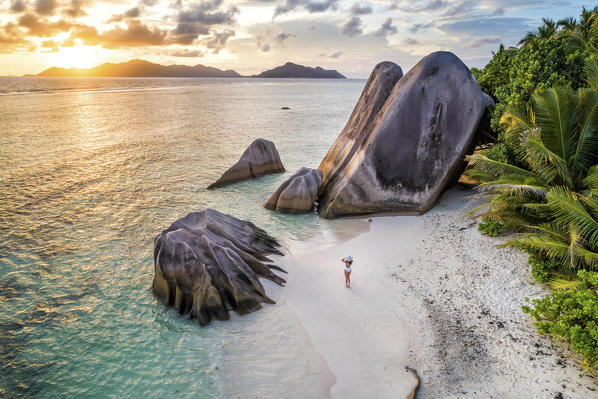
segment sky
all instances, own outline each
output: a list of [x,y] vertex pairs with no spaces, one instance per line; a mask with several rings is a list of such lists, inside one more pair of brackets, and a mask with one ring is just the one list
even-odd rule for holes
[[122,62],[134,59],[142,59],[162,64],[208,65],[223,69],[233,69],[242,74],[254,74],[290,61],[304,65],[335,69],[351,78],[366,78],[379,61],[392,61],[400,65],[405,72],[427,54],[440,50],[453,52],[471,67],[484,67],[501,42],[506,46],[516,45],[526,32],[535,30],[543,17],[558,19],[579,15],[583,6],[593,8],[595,4],[574,1],[536,0],[282,0],[0,0],[0,75],[20,75],[40,72],[52,66],[85,68],[108,62]]

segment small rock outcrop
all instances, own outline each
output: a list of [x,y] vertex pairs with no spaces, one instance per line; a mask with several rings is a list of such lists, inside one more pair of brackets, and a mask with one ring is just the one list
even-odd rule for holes
[[206,188],[211,189],[219,187],[273,173],[281,173],[285,171],[278,152],[273,142],[263,139],[255,139],[245,151],[238,162],[231,167],[215,182]]
[[272,269],[284,272],[280,267],[268,263],[267,254],[282,254],[278,249],[279,245],[275,239],[253,224],[207,208],[204,212],[194,212],[176,221],[167,229],[161,232],[154,240],[154,253],[155,273],[153,283],[153,290],[159,298],[169,305],[174,307],[182,314],[189,314],[191,318],[196,318],[201,325],[207,325],[213,318],[226,321],[230,317],[229,312],[233,310],[242,315],[261,309],[261,303],[274,303],[266,294],[259,278],[266,278],[280,285],[284,284],[285,280],[273,273]]
[[376,66],[347,125],[338,137],[319,167],[323,174],[323,187],[318,199],[320,215],[330,218],[348,215],[381,213],[420,214],[431,208],[446,187],[457,181],[465,166],[464,156],[473,149],[474,139],[486,110],[494,105],[492,99],[482,91],[470,71],[459,58],[449,52],[435,52],[424,58],[405,75],[399,79],[392,78],[386,71],[398,71],[388,62]]
[[303,167],[281,185],[272,195],[264,205],[265,208],[278,211],[278,212],[295,214],[304,213],[308,213],[313,210],[315,201],[322,184],[322,172],[316,169],[312,169]]

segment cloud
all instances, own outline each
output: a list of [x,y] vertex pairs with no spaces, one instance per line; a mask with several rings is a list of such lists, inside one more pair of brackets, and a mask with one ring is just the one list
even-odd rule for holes
[[57,4],[55,0],[36,0],[35,5],[35,10],[37,14],[42,15],[48,15],[53,14],[57,6]]
[[392,25],[392,18],[388,17],[385,21],[381,26],[376,32],[375,35],[378,36],[385,37],[389,35],[396,34],[398,31],[396,27]]
[[142,3],[146,6],[150,7],[156,5],[158,2],[158,0],[142,0]]
[[75,25],[65,20],[49,21],[32,13],[25,13],[17,21],[19,26],[26,28],[29,35],[41,37],[47,37],[52,36],[58,33],[67,32]]
[[274,18],[279,15],[287,13],[297,8],[303,8],[310,13],[317,13],[326,11],[330,9],[335,10],[337,7],[338,0],[325,0],[318,2],[319,1],[303,0],[285,0],[285,3],[276,7],[273,17]]
[[401,11],[408,13],[420,14],[420,13],[439,10],[447,7],[448,3],[446,0],[430,0],[423,4],[409,7],[401,7],[397,5],[396,7]]
[[271,49],[273,45],[282,46],[284,47],[284,42],[290,38],[297,36],[289,32],[286,32],[272,24],[268,26],[259,30],[259,32],[255,38],[257,45],[263,52],[267,52]]
[[350,12],[352,16],[371,14],[373,11],[372,7],[368,4],[361,6],[357,3],[356,3],[350,8]]
[[222,3],[222,0],[214,0],[210,1],[208,0],[194,5],[188,10],[179,13],[177,20],[184,23],[199,23],[205,25],[232,24],[234,20],[234,16],[238,13],[239,9],[234,5],[227,9],[226,8],[220,9],[219,8]]
[[470,0],[465,0],[458,3],[447,8],[442,15],[444,17],[467,17],[471,11],[477,3]]
[[408,45],[417,45],[421,44],[421,42],[415,39],[408,37],[402,41],[403,44]]
[[32,43],[26,39],[21,31],[16,24],[12,23],[8,23],[0,28],[0,53],[9,53],[15,50],[25,49],[32,46]]
[[70,5],[70,7],[68,7],[64,10],[64,14],[66,15],[74,18],[87,15],[87,14],[82,8],[83,6],[88,4],[89,0],[71,0]]
[[341,31],[343,35],[350,36],[350,37],[362,34],[363,30],[361,25],[362,23],[361,19],[357,16],[353,16],[345,25],[344,24]]
[[139,7],[135,7],[126,11],[122,14],[117,14],[112,16],[112,18],[107,22],[109,23],[116,22],[120,22],[126,19],[139,17],[141,13],[141,11]]
[[290,37],[294,37],[295,35],[288,32],[282,32],[276,35],[275,36],[275,41],[280,44],[283,44],[285,40],[289,39]]
[[414,33],[425,30],[435,25],[432,23],[418,23],[413,25],[409,28],[409,32]]
[[178,50],[170,52],[169,55],[175,57],[191,57],[189,58],[203,57],[204,55],[203,51],[197,50],[188,50],[184,49],[186,50]]
[[210,30],[207,26],[199,24],[187,23],[179,23],[176,28],[172,32],[175,37],[174,41],[178,44],[191,44],[200,35],[205,35],[209,34]]
[[485,37],[481,37],[474,39],[462,47],[467,48],[476,48],[480,47],[485,44],[490,44],[499,43],[500,41],[500,37],[496,36],[489,36]]
[[118,26],[105,32],[99,33],[95,27],[82,25],[75,26],[71,34],[71,40],[78,39],[82,40],[84,44],[91,45],[100,45],[106,48],[135,47],[146,46],[157,46],[170,44],[167,31],[154,26],[148,26],[137,20],[129,20],[125,28]]
[[343,51],[337,51],[330,54],[322,53],[318,54],[318,57],[324,58],[322,57],[331,58],[337,58],[341,57],[344,53]]
[[22,0],[13,0],[10,7],[10,11],[17,13],[20,13],[25,11],[26,7],[26,3]]
[[511,17],[504,18],[482,18],[459,21],[437,25],[436,28],[445,33],[457,36],[475,37],[486,36],[494,36],[499,35],[504,39],[508,37],[515,41],[524,35],[526,31],[534,29],[536,23],[525,18]]
[[231,38],[229,37],[235,36],[235,31],[228,29],[220,32],[212,32],[211,36],[202,39],[200,42],[203,45],[207,48],[211,50],[213,54],[217,54],[225,47],[227,42]]
[[46,40],[41,43],[41,47],[50,50],[50,52],[58,52],[58,43],[52,40]]
[[189,44],[198,38],[199,35],[206,35],[210,33],[210,27],[217,25],[230,25],[234,24],[236,14],[240,11],[237,7],[233,5],[227,8],[222,7],[222,0],[206,0],[199,3],[192,5],[191,8],[180,11],[177,17],[177,26],[172,32],[175,36],[175,42],[181,44]]

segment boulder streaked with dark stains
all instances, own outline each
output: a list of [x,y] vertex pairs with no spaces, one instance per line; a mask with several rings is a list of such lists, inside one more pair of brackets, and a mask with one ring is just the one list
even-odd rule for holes
[[264,231],[253,224],[210,209],[200,212],[194,212],[176,221],[167,229],[161,232],[154,240],[154,253],[155,273],[153,283],[153,291],[165,303],[176,308],[182,314],[188,314],[202,325],[210,323],[212,319],[227,320],[230,316],[229,312],[234,311],[241,315],[261,309],[261,303],[275,303],[267,296],[259,278],[266,278],[280,285],[286,282],[271,270],[285,271],[279,267],[269,263],[268,254],[281,254],[278,242]]
[[322,172],[316,169],[312,169],[303,167],[281,185],[272,195],[264,205],[265,208],[278,211],[278,212],[295,214],[308,213],[313,210],[315,201],[322,184]]
[[[383,81],[383,68],[376,67],[365,88],[360,100],[377,95],[383,106],[364,108],[364,115],[352,117],[320,165],[324,175],[323,187],[319,197],[319,214],[328,218],[350,215],[383,213],[402,214],[421,214],[432,207],[443,190],[457,181],[465,166],[464,156],[473,149],[474,139],[486,110],[494,106],[492,99],[482,91],[470,71],[460,59],[450,52],[435,52],[424,58],[405,75],[397,81],[385,102],[383,97],[392,81]],[[376,84],[385,84],[382,89]]]
[[274,173],[281,173],[285,172],[280,156],[273,142],[263,139],[255,139],[242,155],[238,162],[231,167],[215,182],[206,188],[212,189],[269,174]]
[[323,172],[323,182],[324,188],[337,178],[354,155],[364,144],[369,137],[369,133],[374,120],[382,108],[396,84],[403,75],[402,70],[396,63],[386,61],[380,63],[375,66],[355,107],[352,112],[346,125],[337,138],[322,161],[318,169]]

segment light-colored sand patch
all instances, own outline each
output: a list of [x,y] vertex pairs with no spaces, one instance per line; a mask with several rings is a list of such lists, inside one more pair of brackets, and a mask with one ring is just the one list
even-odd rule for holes
[[[301,320],[315,348],[325,359],[336,380],[330,391],[332,398],[404,398],[414,384],[414,378],[403,368],[408,365],[417,369],[422,379],[421,398],[469,397],[482,398],[553,398],[560,392],[567,398],[598,398],[596,381],[581,372],[579,358],[552,346],[548,340],[539,336],[528,317],[520,311],[526,297],[539,297],[546,292],[541,286],[532,283],[525,255],[517,251],[495,247],[503,240],[483,236],[477,230],[475,223],[462,217],[468,208],[466,197],[472,194],[471,190],[453,189],[443,195],[437,207],[423,216],[373,218],[369,231],[336,246],[312,254],[276,259],[289,273],[288,286],[279,292],[279,305],[286,307]],[[345,288],[341,259],[348,251],[355,257],[352,276],[353,289]],[[338,220],[349,227],[356,221]]]
[[[520,311],[525,299],[539,297],[548,292],[541,286],[532,282],[525,253],[496,247],[505,240],[480,235],[474,222],[462,217],[471,206],[466,198],[473,191],[457,187],[444,194],[435,208],[422,216],[388,217],[336,220],[334,230],[349,240],[334,246],[309,252],[306,247],[287,243],[287,249],[295,256],[276,257],[275,262],[289,271],[287,287],[282,288],[264,281],[268,293],[277,303],[245,317],[234,316],[226,341],[227,393],[234,398],[405,398],[416,382],[404,366],[416,368],[422,380],[419,398],[553,398],[560,393],[566,398],[598,399],[597,381],[581,371],[579,357],[539,336],[528,316]],[[354,256],[351,290],[344,286],[343,264],[339,260],[349,252]]]
[[[337,381],[330,391],[333,398],[404,398],[410,391],[415,381],[405,369],[409,361],[410,318],[412,312],[417,310],[403,302],[395,284],[386,278],[386,265],[391,264],[396,256],[407,257],[416,256],[416,247],[412,244],[421,241],[423,232],[423,220],[416,217],[389,218],[373,219],[370,231],[335,247],[293,259],[279,259],[280,263],[289,271],[289,281],[281,296],[289,307],[298,315],[307,329],[316,348],[324,357]],[[352,274],[352,288],[345,288],[342,259],[349,252],[355,256]],[[355,223],[351,222],[341,221],[337,223]]]

